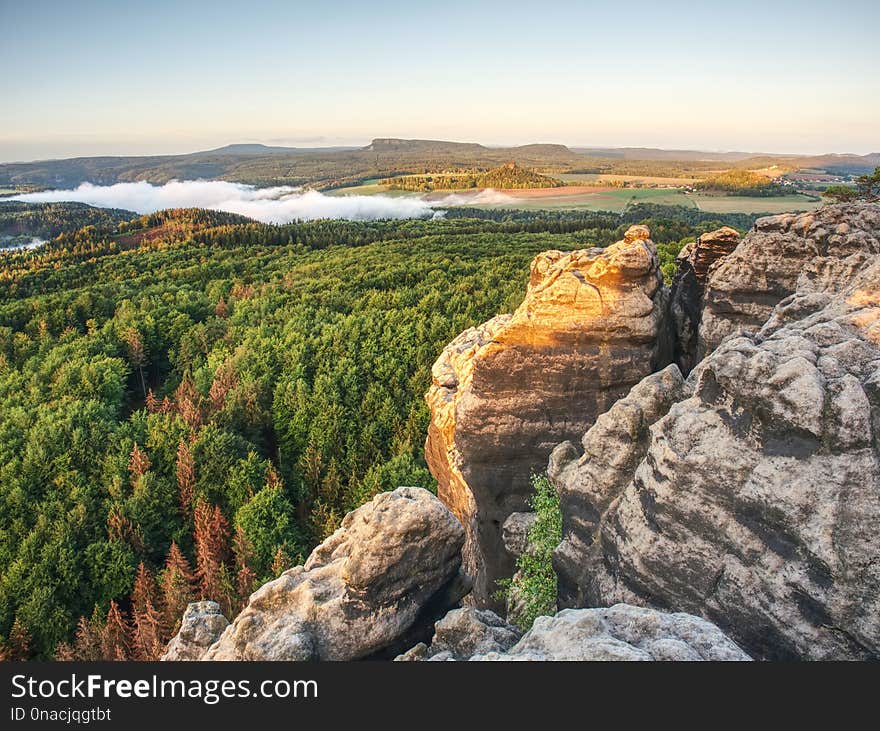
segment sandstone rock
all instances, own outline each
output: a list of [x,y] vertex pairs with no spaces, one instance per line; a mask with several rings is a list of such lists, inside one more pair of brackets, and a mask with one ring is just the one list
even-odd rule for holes
[[477,654],[506,651],[518,641],[522,635],[518,629],[506,623],[494,612],[466,607],[451,611],[442,619],[436,623],[434,636],[429,647],[423,643],[396,658],[398,660],[430,660],[434,661],[455,660],[466,660]]
[[[792,231],[801,231],[800,244],[848,254],[834,264],[809,260],[795,277],[803,291],[780,302],[760,332],[728,339],[694,369],[679,401],[669,407],[650,376],[620,406],[633,402],[657,415],[648,438],[636,437],[619,470],[590,455],[581,464],[569,447],[560,447],[553,476],[563,496],[564,540],[554,557],[564,584],[562,604],[610,605],[619,602],[671,607],[710,618],[756,658],[880,659],[880,419],[880,255],[871,257],[858,247],[875,247],[878,239],[866,226],[876,213],[870,206],[833,206],[834,212],[778,223],[774,240],[783,248],[794,247]],[[840,210],[852,211],[854,241],[845,241],[843,233],[816,234],[817,222],[836,221],[834,231],[845,231]],[[611,435],[613,452],[615,428],[600,420],[584,438],[585,447]],[[742,252],[746,241],[711,274],[710,281]],[[809,272],[832,272],[819,287]],[[843,273],[857,261],[865,265],[862,273]],[[632,422],[642,427],[654,417],[637,415]],[[628,481],[625,476],[642,450],[644,454]],[[838,292],[828,291],[834,281],[849,282]]]
[[517,512],[511,514],[504,522],[502,526],[502,539],[505,550],[515,559],[526,553],[529,545],[528,535],[536,520],[535,512]]
[[705,296],[705,305],[699,329],[698,358],[710,352],[729,334],[758,331],[781,300],[794,293],[837,291],[844,287],[866,264],[870,258],[880,252],[880,204],[850,203],[827,206],[815,212],[774,216],[760,219],[735,252],[724,258],[710,273]]
[[619,604],[609,608],[565,609],[553,617],[538,617],[531,629],[506,654],[498,651],[473,656],[474,661],[510,660],[523,661],[745,661],[752,659],[713,624],[701,618],[682,613],[669,614],[646,608]]
[[449,344],[432,369],[433,385],[425,397],[432,413],[425,453],[429,466],[439,485],[438,495],[463,522],[467,536],[464,557],[466,571],[475,578],[474,599],[478,606],[490,606],[497,579],[513,574],[513,557],[503,548],[502,525],[511,513],[527,510],[531,472],[542,470],[555,443],[582,435],[595,419],[642,378],[669,360],[663,325],[666,298],[655,250],[645,226],[632,226],[622,241],[608,248],[569,252],[547,251],[533,259],[526,298],[513,315],[502,315],[462,334]]
[[596,598],[589,586],[596,563],[603,560],[601,543],[596,540],[598,528],[609,512],[616,508],[620,495],[633,478],[635,470],[645,457],[651,443],[650,426],[667,413],[671,406],[685,396],[685,385],[678,367],[674,363],[663,370],[647,377],[597,419],[595,424],[582,438],[582,455],[569,441],[556,446],[551,456],[548,476],[559,492],[563,518],[563,540],[554,553],[554,565],[558,578],[558,591],[562,606],[589,606]]
[[456,604],[470,587],[460,574],[464,530],[458,521],[436,498],[424,489],[409,487],[378,495],[369,503],[348,514],[337,531],[314,550],[305,565],[287,571],[252,594],[247,605],[205,656],[206,660],[347,660],[396,654],[428,635],[435,620]]
[[183,617],[180,630],[169,642],[164,653],[160,659],[164,661],[193,661],[200,660],[210,647],[220,636],[229,625],[228,619],[222,614],[219,604],[212,601],[200,601],[188,605]]
[[705,291],[710,271],[726,256],[733,252],[740,243],[740,237],[737,231],[727,226],[717,230],[701,235],[697,241],[684,247],[677,259],[677,271],[671,287],[670,307],[675,333],[675,361],[683,373],[688,374],[697,361],[697,339]]

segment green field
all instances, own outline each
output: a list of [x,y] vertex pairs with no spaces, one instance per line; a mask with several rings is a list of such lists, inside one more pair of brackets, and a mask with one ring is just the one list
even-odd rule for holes
[[599,173],[565,173],[551,176],[570,184],[581,185],[625,183],[639,183],[645,185],[679,186],[691,184],[699,180],[699,178],[689,177],[669,177]]
[[[778,213],[814,210],[822,203],[800,194],[772,197],[731,196],[708,193],[687,193],[675,188],[621,188],[612,190],[602,190],[571,195],[552,195],[536,197],[517,197],[515,192],[509,192],[510,202],[476,203],[472,205],[483,207],[528,210],[575,210],[620,212],[630,204],[645,202],[663,205],[674,205],[697,208],[708,212],[721,213]],[[422,195],[414,192],[387,189],[376,180],[367,180],[364,184],[328,191],[327,195],[384,195],[397,197]],[[609,178],[609,176],[580,174],[558,176],[562,179],[573,184]],[[663,178],[644,178],[649,181],[672,180]],[[435,191],[434,197],[441,195],[445,191]],[[448,191],[448,193],[462,193],[462,191]]]

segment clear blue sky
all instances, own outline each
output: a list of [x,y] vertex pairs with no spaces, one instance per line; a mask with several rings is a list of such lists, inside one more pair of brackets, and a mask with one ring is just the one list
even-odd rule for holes
[[199,2],[0,0],[0,160],[43,158],[75,154],[181,152],[233,142],[255,141],[306,146],[365,142],[376,136],[439,138],[490,143],[560,142],[572,145],[643,146],[788,152],[873,151],[880,149],[880,13],[878,0],[645,1],[611,2],[414,2],[303,2],[255,0]]

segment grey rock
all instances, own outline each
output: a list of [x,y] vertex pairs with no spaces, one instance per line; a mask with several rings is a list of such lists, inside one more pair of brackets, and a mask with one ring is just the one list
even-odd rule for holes
[[723,259],[711,272],[706,286],[705,303],[699,327],[698,358],[712,351],[729,335],[756,331],[761,328],[779,302],[796,292],[836,292],[847,286],[874,255],[880,253],[880,205],[871,203],[849,203],[827,206],[811,213],[787,214],[759,219],[734,252]]
[[471,607],[464,607],[450,612],[435,625],[435,632],[429,647],[421,643],[395,659],[400,661],[425,660],[437,661],[466,660],[477,654],[506,651],[518,641],[523,634],[515,627],[508,624],[496,614],[488,610],[478,610]]
[[[621,435],[617,445],[631,445],[618,472],[591,455],[581,464],[568,460],[553,475],[563,497],[564,539],[553,560],[561,571],[563,605],[605,606],[619,602],[677,608],[712,620],[757,659],[880,659],[880,419],[880,256],[863,257],[854,249],[848,256],[866,263],[860,274],[835,274],[844,285],[835,293],[828,278],[818,291],[812,278],[797,293],[781,301],[757,333],[730,337],[694,369],[679,400],[669,406],[660,398],[656,415],[635,419],[641,428],[650,423],[649,437]],[[857,245],[875,246],[865,227],[873,214],[863,206],[850,207],[857,219],[854,243],[815,232],[816,222],[834,220],[841,208],[831,218],[820,211],[811,219],[776,224],[782,247],[790,244],[789,233],[798,230],[811,247],[823,242],[843,253]],[[613,429],[599,420],[583,443],[594,443]],[[740,255],[745,243],[716,270]],[[631,464],[648,444],[635,469]]]
[[496,651],[473,655],[473,661],[747,661],[752,659],[713,624],[702,618],[682,613],[666,613],[642,607],[618,604],[609,608],[565,609],[553,617],[539,617],[523,638],[506,652]]
[[518,558],[528,551],[528,534],[535,522],[537,516],[532,512],[517,512],[511,514],[505,521],[502,527],[502,539],[505,549],[513,558]]
[[647,377],[597,419],[595,424],[583,437],[581,454],[570,441],[558,445],[551,456],[547,474],[559,493],[563,519],[563,540],[554,552],[554,565],[558,578],[558,591],[562,606],[589,606],[596,601],[595,593],[590,586],[596,563],[603,560],[603,547],[598,539],[599,526],[615,508],[624,489],[632,480],[635,470],[645,457],[651,444],[650,426],[667,413],[671,406],[685,396],[686,386],[677,365],[673,364]]
[[381,495],[346,516],[338,530],[315,549],[305,564],[287,571],[252,594],[247,605],[205,656],[206,660],[348,660],[396,654],[417,643],[419,635],[428,635],[435,620],[457,604],[469,589],[469,583],[460,573],[464,531],[460,523],[436,497],[421,488],[404,487]]
[[737,231],[727,226],[701,235],[695,243],[686,245],[677,257],[677,270],[671,287],[670,300],[670,313],[675,334],[674,343],[674,358],[682,373],[688,374],[697,361],[698,333],[703,306],[704,295],[710,272],[719,265],[722,260],[736,249],[741,240]]
[[229,621],[222,613],[218,603],[211,601],[201,601],[188,604],[183,617],[180,630],[169,642],[160,661],[193,661],[200,660],[210,647],[221,635],[229,625]]

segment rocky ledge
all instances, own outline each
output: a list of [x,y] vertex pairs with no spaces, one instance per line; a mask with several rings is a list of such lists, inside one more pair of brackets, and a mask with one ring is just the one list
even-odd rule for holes
[[514,628],[507,626],[493,613],[467,609],[452,612],[438,624],[431,647],[420,645],[397,660],[544,661],[746,661],[752,659],[711,623],[698,617],[681,613],[671,614],[641,607],[619,604],[608,608],[564,610],[553,617],[539,617],[529,631],[519,639]]
[[[458,520],[426,489],[404,487],[381,495],[347,515],[336,532],[315,549],[305,564],[287,571],[252,594],[246,606],[210,648],[199,656],[194,648],[185,659],[222,660],[345,660],[392,657],[431,634],[433,623],[458,603],[471,587],[460,571],[464,532]],[[185,642],[186,622],[179,636],[173,639],[169,649]]]

